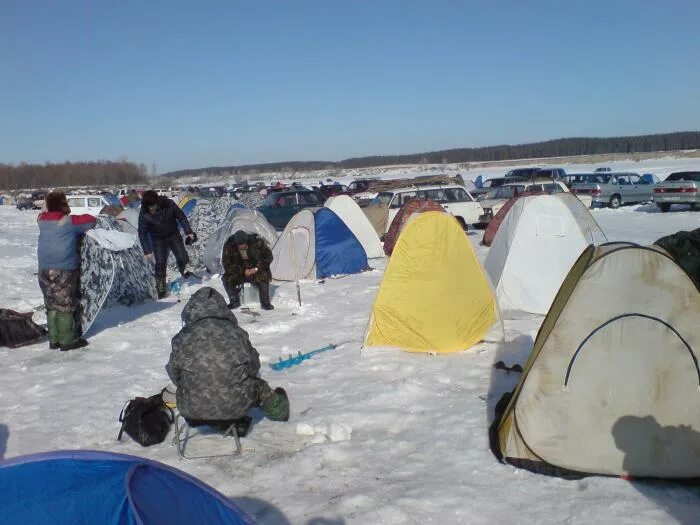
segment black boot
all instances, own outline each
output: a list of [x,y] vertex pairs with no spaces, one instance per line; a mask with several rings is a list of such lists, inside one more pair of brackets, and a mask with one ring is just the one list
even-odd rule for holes
[[168,296],[168,292],[167,288],[166,277],[165,275],[156,275],[156,286],[158,295],[158,299],[162,299]]
[[267,310],[273,310],[274,308],[270,301],[269,290],[269,282],[259,282],[258,287],[259,297],[262,309]]
[[67,351],[82,348],[88,345],[88,341],[83,338],[77,338],[74,342],[64,345],[60,345],[60,351]]
[[240,295],[240,287],[236,287],[230,291],[229,296],[230,301],[227,305],[229,309],[236,309],[241,306]]

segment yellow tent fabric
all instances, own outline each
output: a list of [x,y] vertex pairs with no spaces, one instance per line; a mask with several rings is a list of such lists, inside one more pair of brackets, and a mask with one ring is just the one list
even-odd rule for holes
[[192,199],[192,196],[190,195],[186,195],[179,201],[178,205],[181,209],[184,208],[184,207],[188,201]]
[[453,216],[438,212],[426,212],[412,219],[401,234],[389,263],[375,300],[365,346],[393,346],[407,351],[448,353],[467,349],[482,340],[496,320],[497,308],[495,298],[482,268],[464,232]]

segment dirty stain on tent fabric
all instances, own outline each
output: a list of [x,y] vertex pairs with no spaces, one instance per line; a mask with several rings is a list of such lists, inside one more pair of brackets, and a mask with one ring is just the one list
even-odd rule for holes
[[365,346],[384,346],[397,347],[406,351],[448,353],[467,349],[484,339],[497,318],[497,308],[494,296],[485,274],[466,235],[455,218],[442,212],[425,212],[409,222],[399,238],[379,289],[373,308]]

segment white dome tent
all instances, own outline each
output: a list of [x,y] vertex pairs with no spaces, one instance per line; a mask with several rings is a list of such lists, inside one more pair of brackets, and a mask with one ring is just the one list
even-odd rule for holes
[[572,265],[589,244],[602,244],[608,240],[586,207],[574,196],[568,193],[522,197],[514,204],[501,224],[485,261],[484,267],[494,286],[501,311],[518,310],[542,315],[546,314],[560,286]]

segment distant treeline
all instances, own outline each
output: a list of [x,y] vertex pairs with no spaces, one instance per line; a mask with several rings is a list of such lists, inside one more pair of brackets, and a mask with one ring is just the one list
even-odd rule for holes
[[54,164],[48,163],[43,165],[27,164],[14,165],[0,164],[0,189],[8,190],[27,189],[40,189],[76,186],[97,186],[126,185],[136,183],[142,183],[146,181],[147,170],[146,166],[124,161],[95,161],[93,162],[69,162]]
[[696,149],[700,149],[700,132],[677,132],[664,134],[600,138],[583,137],[558,139],[541,142],[517,145],[504,145],[474,148],[461,148],[413,154],[350,158],[339,162],[323,161],[297,161],[181,170],[163,174],[172,177],[207,175],[253,175],[266,172],[287,171],[308,171],[326,169],[360,168],[401,164],[432,164],[482,162],[518,159],[618,153],[634,153]]

